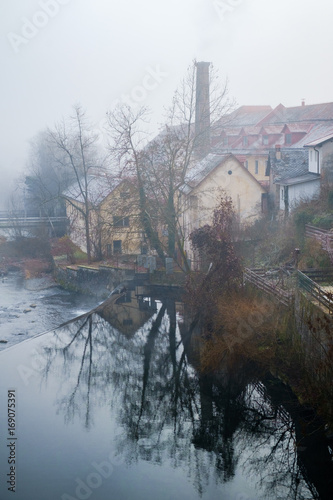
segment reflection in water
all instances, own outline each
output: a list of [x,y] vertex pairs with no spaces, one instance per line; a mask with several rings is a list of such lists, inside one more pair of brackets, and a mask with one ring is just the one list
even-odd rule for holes
[[[198,373],[195,369],[197,355],[194,351],[190,336],[182,325],[181,332],[178,325],[182,323],[181,304],[170,298],[159,301],[130,292],[111,300],[105,306],[56,332],[52,344],[42,350],[45,363],[43,374],[46,381],[50,370],[56,370],[62,385],[62,391],[57,400],[58,409],[68,423],[79,419],[88,430],[94,423],[94,412],[104,405],[114,412],[122,432],[117,443],[118,451],[130,465],[140,460],[163,465],[167,459],[174,468],[182,469],[192,481],[200,496],[210,482],[226,483],[232,481],[240,468],[252,484],[255,477],[258,496],[267,499],[325,499],[332,498],[328,483],[332,470],[328,446],[322,441],[324,476],[318,477],[307,462],[314,449],[300,425],[301,420],[295,401],[290,394],[282,406],[278,393],[281,389],[271,379],[260,382],[255,379],[251,367],[241,366],[235,374],[226,372],[215,378]],[[319,435],[316,427],[313,431],[312,440]]]

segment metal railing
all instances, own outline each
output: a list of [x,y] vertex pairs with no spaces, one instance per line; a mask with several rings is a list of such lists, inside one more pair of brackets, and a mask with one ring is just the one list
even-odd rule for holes
[[302,272],[298,270],[298,284],[299,288],[305,291],[310,294],[313,298],[326,308],[328,309],[329,314],[333,314],[333,293],[330,291],[323,288],[325,286],[332,286],[333,291],[333,270],[308,270]]
[[0,212],[0,228],[6,228],[29,227],[34,227],[47,224],[51,225],[62,223],[66,223],[68,219],[66,216],[50,217],[31,217],[23,215],[13,214],[6,212]]
[[[284,305],[288,307],[293,303],[294,297],[294,292],[291,290],[286,290],[282,289],[279,283],[272,284],[267,277],[267,270],[261,268],[257,269],[253,269],[245,268],[244,275],[244,280],[253,284],[258,288],[271,295],[279,302]],[[279,268],[275,269],[269,271],[274,272],[283,276],[284,270]]]

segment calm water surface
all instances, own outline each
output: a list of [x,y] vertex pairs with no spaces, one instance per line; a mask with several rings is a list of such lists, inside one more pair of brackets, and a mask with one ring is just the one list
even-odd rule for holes
[[[283,405],[274,386],[250,379],[244,366],[232,374],[226,371],[214,379],[199,374],[197,369],[198,354],[185,326],[182,304],[170,298],[159,300],[130,291],[115,303],[111,301],[98,311],[34,339],[23,342],[0,353],[0,498],[22,500],[71,500],[75,499],[108,500],[172,500],[176,499],[249,500],[296,500],[327,499],[331,458],[326,444],[317,452],[312,441],[300,439],[300,425],[293,417],[292,400]],[[15,427],[8,426],[8,390],[15,401]],[[306,461],[310,453],[322,472],[322,477],[314,477]],[[15,469],[10,470],[9,459],[15,458]],[[8,476],[15,488],[15,495],[9,489]]]

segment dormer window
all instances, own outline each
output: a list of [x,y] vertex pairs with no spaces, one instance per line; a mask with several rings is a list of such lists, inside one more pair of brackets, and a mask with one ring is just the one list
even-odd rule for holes
[[291,144],[292,142],[292,137],[290,133],[286,133],[288,134],[285,134],[285,144]]
[[243,136],[243,146],[247,146],[248,144],[248,137],[247,136]]
[[263,135],[263,145],[268,145],[269,141],[268,135]]

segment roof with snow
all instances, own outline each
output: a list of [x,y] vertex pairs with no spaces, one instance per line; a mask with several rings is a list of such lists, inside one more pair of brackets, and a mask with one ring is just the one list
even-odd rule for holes
[[270,175],[272,172],[274,183],[278,183],[292,179],[298,178],[306,175],[309,173],[308,164],[308,152],[302,148],[299,149],[285,148],[280,150],[281,159],[276,158],[276,151],[270,151],[266,175]]
[[282,123],[309,122],[317,121],[321,122],[326,121],[333,121],[333,102],[325,103],[308,105],[304,105],[293,107],[285,107],[284,105],[280,104],[268,115],[262,120],[261,124],[270,123]]
[[204,159],[199,162],[190,170],[186,176],[184,185],[181,189],[186,195],[195,187],[211,172],[219,165],[223,162],[228,158],[232,156],[231,154],[215,154],[209,153]]
[[[98,206],[119,183],[119,181],[110,180],[108,176],[100,174],[102,175],[87,175],[89,198],[90,202]],[[84,203],[84,197],[81,190],[78,182],[75,182],[63,193],[65,197],[77,202]],[[82,176],[80,182],[83,187],[84,178]]]
[[329,141],[332,142],[333,140],[333,126],[332,128],[332,132],[328,134],[327,135],[311,141],[304,145],[304,147],[314,147],[322,144]]
[[234,111],[226,116],[222,118],[220,123],[221,127],[226,127],[224,126],[232,127],[251,126],[255,125],[273,111],[272,107],[268,105],[252,105],[245,105],[238,108]]
[[320,181],[320,176],[321,175],[309,172],[305,174],[300,176],[299,176],[281,180],[279,183],[286,186],[300,184],[308,182],[312,182],[316,180]]

